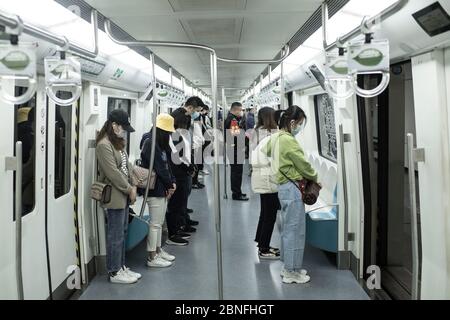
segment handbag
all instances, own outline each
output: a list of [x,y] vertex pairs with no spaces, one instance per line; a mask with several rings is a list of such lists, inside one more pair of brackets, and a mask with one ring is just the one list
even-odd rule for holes
[[94,182],[91,187],[91,198],[104,204],[108,204],[111,200],[112,186],[104,183],[98,182]]
[[[131,177],[133,185],[134,185],[141,189],[146,189],[147,187],[148,180],[149,174],[149,170],[145,168],[138,166],[134,166],[132,170]],[[150,181],[149,190],[154,190],[156,182],[156,173],[153,169],[151,174]]]
[[317,203],[317,201],[319,197],[320,191],[322,188],[318,183],[310,180],[304,179],[300,181],[297,183],[291,179],[284,173],[280,170],[280,171],[283,175],[285,177],[299,189],[302,195],[302,199],[305,204],[311,206]]

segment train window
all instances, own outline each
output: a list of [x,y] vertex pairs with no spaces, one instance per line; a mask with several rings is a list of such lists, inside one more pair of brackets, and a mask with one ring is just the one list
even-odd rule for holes
[[[23,167],[22,186],[22,217],[32,212],[35,206],[35,190],[36,156],[35,147],[36,143],[35,139],[36,133],[36,127],[35,123],[36,119],[36,114],[35,110],[36,106],[36,95],[31,100],[24,104],[19,105],[15,105],[16,117],[15,142],[20,141],[22,142],[22,163]],[[17,86],[15,89],[15,95],[20,96],[25,92],[27,88]],[[17,187],[14,184],[14,193]]]
[[334,107],[332,99],[326,94],[314,96],[316,119],[318,146],[319,154],[323,157],[333,162],[337,163],[337,141],[335,121],[334,111]]
[[[66,194],[70,191],[71,181],[71,164],[72,160],[71,155],[72,129],[72,111],[73,106],[63,106],[55,105],[55,157],[54,161],[55,165],[54,179],[55,178],[54,192],[55,200]],[[70,92],[60,91],[62,92],[58,92],[58,97],[62,99],[68,99],[72,96]]]
[[[127,99],[112,98],[108,98],[108,114],[114,110],[119,109],[121,109],[127,112],[130,117],[131,117],[131,100]],[[127,144],[126,142],[127,153],[129,154],[130,150],[130,147],[128,142],[130,141],[130,133],[127,133],[126,140]]]

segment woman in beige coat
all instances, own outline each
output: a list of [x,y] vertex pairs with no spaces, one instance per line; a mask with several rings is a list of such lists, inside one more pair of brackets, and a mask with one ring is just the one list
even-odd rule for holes
[[128,162],[128,156],[125,150],[126,141],[125,139],[127,132],[135,132],[129,122],[129,116],[125,111],[118,109],[110,113],[106,122],[97,137],[96,153],[99,169],[99,176],[98,181],[112,186],[111,198],[110,202],[101,204],[105,210],[106,218],[106,236],[107,268],[109,276],[109,280],[113,283],[129,284],[134,283],[142,276],[130,270],[125,264],[125,244],[128,226],[128,210],[130,204],[135,204],[137,188],[133,186],[131,180],[132,165]]
[[279,259],[279,249],[270,247],[270,243],[276,220],[276,216],[280,206],[278,198],[278,187],[271,166],[271,160],[260,151],[270,140],[271,136],[279,130],[275,121],[275,112],[273,108],[265,107],[258,112],[258,124],[252,137],[251,144],[252,150],[251,155],[252,173],[251,180],[253,192],[260,194],[261,202],[261,208],[259,221],[255,240],[258,244],[259,250],[259,257],[262,259]]

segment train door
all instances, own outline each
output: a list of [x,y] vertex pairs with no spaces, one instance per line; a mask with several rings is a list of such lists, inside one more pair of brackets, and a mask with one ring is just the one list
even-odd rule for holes
[[[421,241],[420,232],[415,236],[412,228],[416,219],[417,229],[420,230],[420,212],[413,209],[420,208],[420,200],[418,195],[419,185],[419,178],[416,165],[411,168],[408,163],[409,158],[408,149],[408,134],[416,136],[412,70],[410,61],[392,66],[391,71],[391,80],[389,89],[376,98],[368,99],[358,98],[360,117],[360,124],[364,185],[365,211],[365,236],[364,263],[366,268],[374,264],[381,268],[381,286],[390,297],[396,299],[411,299],[413,292],[414,262],[415,257],[420,271],[420,256],[415,256],[413,246],[417,244],[419,254]],[[365,85],[369,87],[376,85],[379,79],[374,77],[365,79]],[[417,195],[415,205],[411,205],[411,198],[413,194]],[[413,193],[410,188],[415,188]]]
[[[2,245],[0,252],[0,299],[48,299],[49,293],[47,259],[45,236],[45,119],[45,94],[42,89],[43,81],[39,81],[37,94],[26,103],[19,105],[13,105],[0,101],[0,117],[4,120],[0,130],[0,151],[0,201],[2,208],[0,215],[0,241]],[[22,178],[18,186],[15,182],[16,172],[10,171],[6,164],[6,159],[16,155],[16,144],[19,140],[22,144]],[[16,230],[17,220],[15,213],[15,198],[18,194],[18,188],[21,188],[22,198],[22,229],[21,234]],[[7,90],[17,96],[22,95],[26,88],[10,83],[8,88],[6,84],[1,90]],[[22,285],[17,279],[21,273]],[[21,246],[17,249],[16,244],[21,242]],[[23,296],[18,293],[23,291]]]
[[[66,298],[68,294],[65,281],[74,266],[79,266],[80,262],[77,221],[76,216],[76,181],[76,143],[77,137],[76,122],[78,102],[68,106],[61,106],[48,99],[48,128],[47,143],[48,147],[47,158],[47,228],[49,248],[49,256],[51,275],[51,284],[54,299]],[[68,99],[72,94],[68,92],[59,92],[61,99]]]

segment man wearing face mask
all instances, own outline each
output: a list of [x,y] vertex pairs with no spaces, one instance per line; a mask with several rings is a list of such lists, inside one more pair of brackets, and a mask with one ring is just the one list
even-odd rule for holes
[[231,181],[232,199],[238,201],[248,201],[249,199],[246,194],[242,193],[241,187],[242,183],[243,167],[245,159],[245,130],[246,126],[243,117],[244,113],[242,104],[238,102],[232,103],[232,105],[224,126],[225,126],[225,137],[227,148],[227,153],[230,163]]

